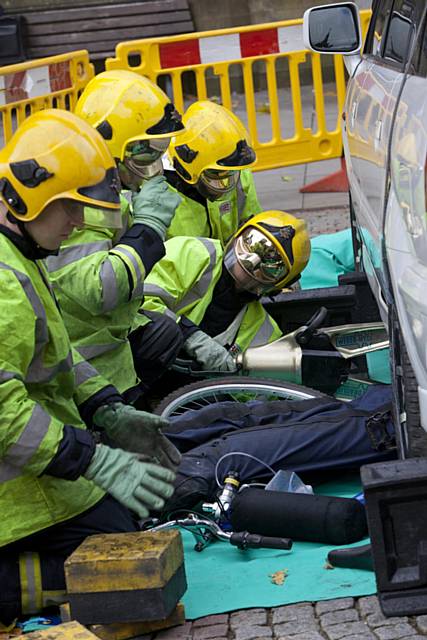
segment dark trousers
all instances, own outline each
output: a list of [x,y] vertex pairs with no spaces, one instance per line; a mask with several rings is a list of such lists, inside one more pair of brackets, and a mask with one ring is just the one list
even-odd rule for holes
[[129,334],[129,341],[131,346],[134,362],[135,370],[142,382],[143,390],[147,391],[161,377],[174,361],[183,344],[183,336],[180,328],[173,318],[166,315],[154,312],[143,312],[146,316],[150,318],[151,322],[137,329]]
[[165,506],[165,513],[182,508],[192,508],[201,500],[210,502],[215,499],[217,488],[217,476],[222,481],[232,471],[239,473],[241,482],[268,481],[272,474],[266,465],[277,471],[281,469],[295,471],[311,484],[324,474],[332,471],[359,470],[361,465],[395,458],[394,429],[391,412],[393,397],[390,385],[371,385],[361,397],[345,402],[328,396],[298,401],[287,400],[265,401],[255,400],[244,403],[232,402],[220,402],[174,416],[165,434],[183,454],[177,474],[175,493]]
[[[88,536],[101,533],[120,533],[137,531],[138,527],[130,512],[113,498],[108,495],[93,507],[76,517],[0,548],[0,622],[6,625],[24,613],[37,613],[41,600],[46,601],[36,590],[37,584],[41,582],[41,588],[44,593],[65,591],[64,561]],[[42,580],[34,574],[34,568],[39,564]]]

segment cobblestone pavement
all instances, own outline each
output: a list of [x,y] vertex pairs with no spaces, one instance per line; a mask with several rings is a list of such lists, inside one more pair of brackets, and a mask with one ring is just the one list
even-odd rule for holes
[[208,616],[144,638],[155,640],[322,640],[396,640],[405,639],[416,640],[427,637],[427,614],[414,617],[385,618],[380,610],[376,595],[357,598],[345,598],[322,601],[315,603],[306,602],[267,609],[262,608],[242,610],[226,614]]
[[305,219],[309,233],[311,237],[322,234],[328,234],[343,230],[350,226],[350,215],[348,207],[342,207],[338,208],[316,209],[307,210],[303,212],[293,212],[294,214]]

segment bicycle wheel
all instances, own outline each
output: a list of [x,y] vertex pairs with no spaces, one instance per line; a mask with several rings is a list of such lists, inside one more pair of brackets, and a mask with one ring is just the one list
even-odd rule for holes
[[313,389],[288,382],[282,382],[274,379],[245,377],[224,377],[192,383],[174,391],[164,398],[154,409],[155,413],[166,418],[182,414],[187,411],[197,410],[208,405],[226,401],[241,402],[252,400],[302,400],[314,398],[326,397],[326,394]]

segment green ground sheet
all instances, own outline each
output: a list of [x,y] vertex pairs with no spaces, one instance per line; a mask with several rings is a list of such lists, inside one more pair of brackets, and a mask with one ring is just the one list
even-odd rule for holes
[[[215,542],[201,552],[194,551],[194,539],[190,532],[182,531],[188,589],[183,599],[187,619],[191,619],[245,608],[272,607],[305,601],[316,601],[343,597],[368,595],[376,592],[375,575],[369,571],[337,568],[325,569],[325,560],[328,552],[335,547],[323,544],[300,542],[295,542],[291,551],[283,551],[271,549],[241,551],[224,542]],[[316,493],[346,497],[354,497],[361,489],[359,479],[351,479],[326,483],[316,488]],[[276,585],[271,580],[271,574],[286,569],[287,577],[282,585]],[[353,545],[365,544],[367,539]]]

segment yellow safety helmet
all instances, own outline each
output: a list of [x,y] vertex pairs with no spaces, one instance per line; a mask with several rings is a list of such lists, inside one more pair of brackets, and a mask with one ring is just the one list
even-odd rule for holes
[[99,73],[88,83],[78,101],[74,112],[95,127],[104,138],[114,158],[124,162],[126,149],[133,143],[138,143],[144,140],[158,139],[157,145],[162,153],[166,150],[170,137],[184,130],[180,115],[163,90],[147,78],[131,71],[121,70],[114,70]]
[[252,147],[249,135],[240,120],[227,108],[210,101],[199,101],[194,103],[188,108],[183,117],[183,123],[185,127],[185,133],[177,138],[173,138],[168,152],[175,169],[182,179],[191,184],[195,184],[201,179],[209,187],[220,194],[231,190],[234,186],[231,174],[238,175],[235,171],[253,165],[256,160],[256,154]]
[[73,114],[61,109],[50,109],[38,112],[28,117],[19,127],[8,143],[0,152],[0,199],[15,218],[24,222],[31,221],[38,217],[45,207],[55,200],[68,199],[90,206],[110,210],[112,215],[120,211],[120,185],[114,160],[101,136],[89,125]]
[[239,228],[226,247],[224,258],[224,264],[240,288],[258,295],[279,291],[299,278],[301,273],[306,266],[310,256],[310,241],[305,222],[288,213],[281,211],[272,210],[260,213],[249,219]]

